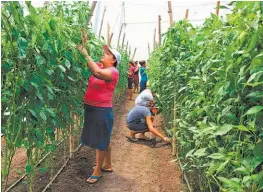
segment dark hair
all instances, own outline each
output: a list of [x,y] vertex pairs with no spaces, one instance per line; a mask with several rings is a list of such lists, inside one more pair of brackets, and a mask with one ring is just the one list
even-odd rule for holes
[[116,57],[112,54],[113,55],[113,59],[115,59],[115,63],[113,64],[115,68],[116,66],[117,68],[117,61]]
[[135,64],[138,64],[138,61],[135,61]]
[[129,65],[130,63],[133,67],[134,66],[134,62],[133,61],[129,61]]
[[146,64],[145,60],[143,60],[139,62],[141,66],[142,65],[145,65]]

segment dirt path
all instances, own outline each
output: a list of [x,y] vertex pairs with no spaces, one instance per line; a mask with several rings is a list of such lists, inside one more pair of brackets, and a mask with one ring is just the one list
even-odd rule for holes
[[[49,191],[78,192],[88,191],[101,192],[121,192],[125,191],[134,192],[180,192],[185,190],[181,180],[181,174],[178,165],[169,161],[173,160],[171,153],[171,146],[165,145],[157,138],[155,142],[143,141],[137,142],[135,143],[129,142],[125,136],[129,133],[125,123],[126,115],[133,106],[135,101],[126,101],[119,101],[117,105],[115,105],[115,118],[112,141],[112,159],[114,171],[113,173],[103,173],[103,176],[99,182],[90,186],[86,181],[86,180],[93,170],[92,170],[95,160],[95,152],[91,149],[87,147],[83,147],[75,154],[74,158],[70,161],[65,169],[55,181]],[[158,125],[161,118],[157,116],[156,120]],[[155,137],[149,133],[148,137]]]

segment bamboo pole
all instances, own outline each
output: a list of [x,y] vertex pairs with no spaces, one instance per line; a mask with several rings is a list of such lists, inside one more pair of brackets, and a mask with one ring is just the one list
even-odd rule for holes
[[[69,135],[70,133],[69,138],[69,158],[72,158],[73,156],[73,135],[72,134],[74,126],[73,124],[74,123],[70,124],[70,131]],[[72,117],[73,119],[73,116]]]
[[97,3],[97,1],[93,1],[90,12],[88,20],[86,24],[88,27],[90,20],[91,22],[91,19],[93,15],[93,13]]
[[112,40],[113,34],[113,33],[111,33],[110,40],[110,45]]
[[159,41],[159,46],[161,46],[161,17],[159,14],[158,19],[158,28],[159,30],[158,29]]
[[150,57],[150,45],[148,41],[148,49],[149,59]]
[[126,33],[124,33],[123,37],[122,44],[121,48],[123,49],[125,37]]
[[170,26],[172,26],[173,22],[172,8],[172,6],[171,1],[168,1],[168,12],[169,16]]
[[189,13],[189,9],[186,9],[185,18],[187,21]]
[[135,48],[134,51],[132,59],[133,62],[134,58],[137,48]]
[[155,44],[156,40],[156,27],[154,30],[153,44],[153,50],[155,50],[156,46]]
[[100,27],[99,34],[99,38],[100,38],[103,24],[105,14],[106,10],[106,5],[103,12],[103,14]]
[[174,156],[176,153],[176,149],[175,151],[176,147],[176,138],[175,134],[176,130],[175,129],[175,121],[177,118],[176,113],[177,115],[176,109],[177,111],[176,106],[176,94],[174,97],[174,103],[173,116],[172,131],[173,131],[172,142],[172,155]]
[[121,34],[124,24],[125,23],[122,23],[119,34],[117,44],[117,49],[119,49],[119,45]]
[[129,46],[129,57],[130,59],[131,51],[131,46]]
[[219,16],[219,13],[220,1],[217,1],[216,14],[216,16]]
[[108,22],[107,24],[107,45],[109,48],[110,44],[110,26]]
[[128,47],[128,40],[126,44],[126,48],[125,52],[127,53]]

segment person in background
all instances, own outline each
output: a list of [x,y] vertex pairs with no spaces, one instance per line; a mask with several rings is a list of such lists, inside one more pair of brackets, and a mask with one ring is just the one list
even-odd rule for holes
[[146,89],[148,78],[146,70],[147,70],[146,67],[146,62],[144,61],[140,61],[141,68],[140,69],[140,74],[141,78],[140,85],[140,93],[144,90]]
[[135,61],[134,65],[135,64],[134,79],[134,93],[137,93],[135,92],[139,93],[139,68],[138,61]]
[[[143,134],[146,132],[150,132],[154,134],[156,136],[160,138],[165,142],[171,143],[171,139],[162,135],[158,130],[153,127],[153,125],[152,114],[153,114],[157,113],[157,109],[155,105],[153,104],[149,104],[148,102],[147,106],[143,106],[139,105],[134,106],[129,112],[126,119],[127,126],[130,130],[130,136],[126,136],[129,140],[133,141],[137,141],[139,139],[148,140],[150,139]],[[142,133],[143,137],[136,138],[135,135],[138,133]]]
[[129,69],[127,73],[128,75],[128,84],[129,96],[129,100],[132,100],[132,95],[133,97],[132,93],[133,85],[134,73],[135,69],[133,61],[129,61]]
[[[110,140],[113,124],[112,96],[117,85],[119,77],[119,73],[116,67],[120,63],[121,59],[121,55],[117,50],[111,49],[105,45],[104,48],[104,54],[101,59],[99,63],[95,63],[88,53],[85,47],[80,45],[76,47],[82,52],[82,53],[87,60],[87,66],[92,74],[89,79],[88,87],[84,96],[84,125],[82,130],[81,139],[81,144],[96,149],[96,166],[94,171],[90,177],[87,180],[88,183],[92,184],[98,181],[101,177],[101,171],[112,171],[111,158],[111,153]],[[85,45],[87,41],[87,36],[84,28],[82,31],[82,41]]]

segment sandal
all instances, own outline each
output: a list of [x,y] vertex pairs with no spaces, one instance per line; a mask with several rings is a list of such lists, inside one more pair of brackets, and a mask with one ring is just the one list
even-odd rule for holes
[[129,136],[126,136],[126,139],[127,137],[130,141],[135,142],[139,140],[137,138],[133,138]]
[[96,181],[93,182],[86,180],[89,184],[93,184],[97,182],[102,176],[95,176],[91,175],[88,179],[92,179]]

